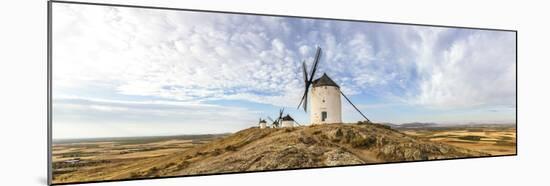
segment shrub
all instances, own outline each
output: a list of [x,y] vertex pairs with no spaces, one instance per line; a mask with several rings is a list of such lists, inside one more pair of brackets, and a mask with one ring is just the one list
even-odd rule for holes
[[225,151],[236,151],[237,150],[236,147],[232,146],[233,145],[229,145],[225,147]]
[[337,130],[335,134],[335,137],[339,137],[338,138],[343,136],[343,133],[341,129],[340,128],[338,129]]
[[148,169],[146,173],[147,176],[151,176],[157,173],[160,169],[157,167],[153,167],[149,169]]
[[217,148],[215,150],[210,153],[214,156],[220,155],[222,152],[220,151],[222,150]]
[[365,120],[363,121],[359,121],[358,120],[357,125],[363,125],[370,124],[374,124],[372,122]]
[[136,172],[132,172],[130,175],[130,178],[138,178],[142,176],[140,174]]
[[181,162],[177,165],[177,169],[180,170],[186,168],[190,163],[187,161],[183,161]]
[[315,142],[315,140],[313,138],[309,137],[300,137],[299,140],[301,143],[309,145],[310,144],[316,143]]
[[358,148],[359,147],[369,147],[376,143],[376,139],[375,138],[367,137],[365,138],[361,136],[356,136],[358,137],[353,138],[350,143],[351,143],[352,147]]
[[371,125],[381,128],[392,130],[392,128],[391,127],[387,125],[379,124],[372,123]]

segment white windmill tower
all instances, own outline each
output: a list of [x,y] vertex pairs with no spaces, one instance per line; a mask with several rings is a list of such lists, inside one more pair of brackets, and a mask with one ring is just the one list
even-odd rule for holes
[[340,89],[339,85],[336,83],[325,73],[318,79],[313,80],[321,54],[321,48],[317,47],[317,51],[314,60],[314,64],[309,75],[307,72],[305,61],[303,63],[303,71],[305,87],[304,93],[298,107],[303,106],[303,110],[307,112],[307,102],[309,90],[309,86],[313,86],[309,96],[311,100],[310,117],[310,124],[319,124],[342,123],[342,107],[340,94],[366,119],[367,122],[371,122],[343,93]]
[[281,118],[281,127],[294,127],[295,120],[288,114],[287,115]]
[[264,119],[260,118],[259,121],[259,128],[262,129],[267,128],[267,123]]
[[340,87],[327,75],[323,73],[323,76],[317,79],[312,82],[312,89],[310,93],[311,104],[310,113],[310,122],[316,124],[342,123],[341,108],[343,107],[341,106]]

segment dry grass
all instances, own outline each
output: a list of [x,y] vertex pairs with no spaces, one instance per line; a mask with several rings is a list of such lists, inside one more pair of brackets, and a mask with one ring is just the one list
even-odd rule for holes
[[[79,143],[57,144],[53,144],[53,156],[54,178],[53,183],[79,182],[86,181],[133,178],[155,176],[161,167],[152,166],[144,170],[135,171],[131,167],[137,164],[146,164],[151,160],[155,158],[178,153],[200,144],[209,142],[214,139],[187,140],[175,139],[170,140],[141,143],[135,143],[130,141],[110,142],[91,142]],[[71,161],[78,160],[78,162],[68,162]],[[176,165],[172,163],[170,166]]]
[[[167,176],[263,170],[373,163],[476,156],[485,156],[485,152],[495,155],[515,152],[515,130],[490,129],[480,129],[424,130],[397,131],[382,125],[364,124],[366,125],[320,125],[278,129],[267,129],[249,128],[225,137],[204,139],[177,139],[147,140],[139,139],[124,141],[98,142],[56,144],[53,148],[54,174],[54,183],[78,182]],[[67,160],[80,160],[75,163],[68,163]]]
[[430,141],[439,142],[452,145],[474,150],[491,154],[492,155],[508,155],[516,153],[516,129],[512,127],[481,127],[477,128],[470,128],[468,129],[460,128],[440,130],[412,129],[402,131],[409,135],[415,136],[426,139]]

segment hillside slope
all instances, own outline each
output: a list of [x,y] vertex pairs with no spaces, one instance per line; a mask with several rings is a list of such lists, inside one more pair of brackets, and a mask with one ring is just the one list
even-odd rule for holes
[[483,156],[489,156],[487,154],[445,144],[423,140],[400,132],[383,125],[375,124],[358,125],[354,124],[317,125],[291,128],[267,129],[251,128],[243,130],[223,138],[214,140],[209,143],[200,145],[171,154],[158,157],[139,159],[132,163],[95,170],[81,172],[66,181],[73,179],[81,179],[78,181],[97,180],[109,180],[167,176],[173,176],[248,171],[331,166],[406,161],[438,159]]
[[250,128],[226,137],[172,156],[162,157],[153,162],[155,166],[144,171],[134,172],[134,176],[166,176],[249,171],[312,167],[317,167],[385,162],[423,160],[466,157],[479,156],[487,156],[487,154],[448,145],[426,141],[409,136],[381,125],[371,124],[367,125],[319,125],[303,127],[276,129],[268,129]]

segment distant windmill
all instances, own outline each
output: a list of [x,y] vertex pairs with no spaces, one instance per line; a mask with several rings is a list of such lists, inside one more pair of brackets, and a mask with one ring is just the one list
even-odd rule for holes
[[284,111],[284,109],[280,109],[279,112],[278,118],[274,120],[274,119],[268,116],[267,118],[273,123],[272,126],[272,128],[289,127],[300,126],[302,126],[289,115],[291,114],[285,114],[287,115],[283,117]]
[[267,127],[267,123],[264,119],[260,118],[259,121],[259,128],[261,128],[262,129]]
[[270,117],[269,116],[267,117],[272,123],[272,128],[278,128],[282,126],[280,125],[281,123],[284,111],[284,108],[279,110],[279,114],[276,120],[274,120]]
[[271,128],[278,128],[279,125],[278,120],[274,120],[270,117],[269,116],[267,117],[272,123]]
[[287,115],[281,118],[281,127],[294,127],[295,125],[295,124],[299,126],[302,126],[297,122],[288,114]]
[[317,49],[312,68],[309,75],[308,74],[305,61],[303,61],[303,72],[305,88],[304,89],[304,93],[298,107],[303,106],[304,111],[307,112],[308,95],[310,87],[312,87],[311,94],[310,122],[313,124],[342,123],[341,114],[341,103],[340,94],[365,118],[366,122],[371,122],[351,101],[340,89],[340,88],[325,72],[320,78],[313,80],[317,68],[321,53],[321,48],[317,46]]

